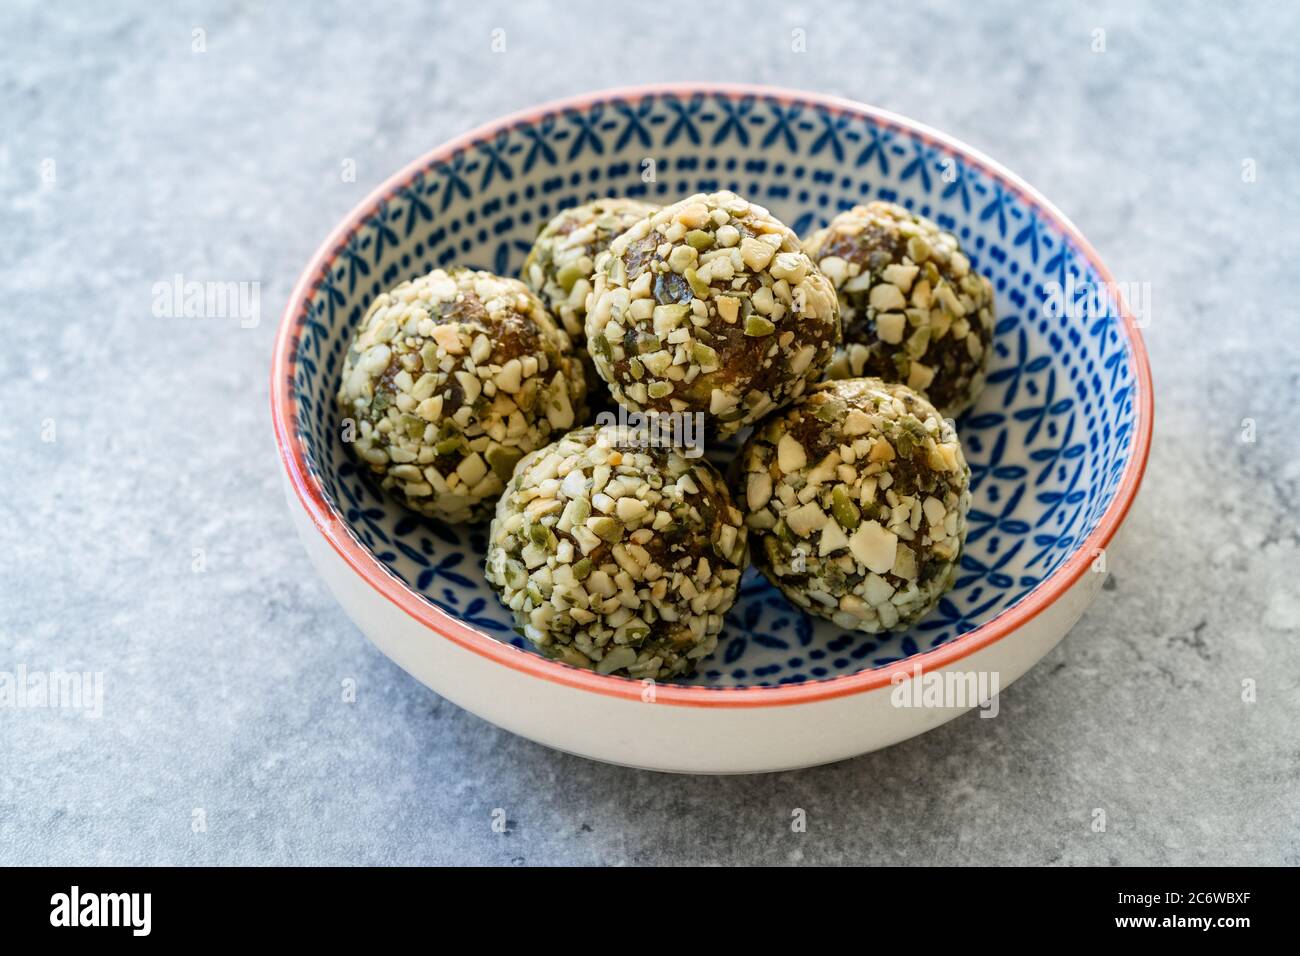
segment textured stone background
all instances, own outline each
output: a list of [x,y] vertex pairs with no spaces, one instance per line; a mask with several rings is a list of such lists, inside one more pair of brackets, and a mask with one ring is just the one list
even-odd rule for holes
[[[501,5],[404,3],[356,14],[353,4],[6,5],[0,62],[0,668],[104,670],[105,716],[0,709],[0,863],[1300,863],[1300,536],[1300,457],[1294,405],[1300,398],[1300,322],[1292,290],[1297,249],[1300,64],[1290,44],[1300,19],[1287,5],[1024,5],[779,4],[706,27],[694,1],[621,16],[609,2]],[[998,720],[967,717],[891,750],[812,771],[744,778],[680,778],[619,769],[552,752],[498,730],[430,694],[369,646],[316,579],[285,514],[268,416],[267,377],[275,320],[298,272],[327,230],[380,179],[442,140],[495,116],[546,99],[615,84],[690,78],[776,83],[860,98],[937,126],[982,149],[1031,180],[1081,226],[1121,280],[1152,283],[1152,323],[1147,334],[1158,392],[1155,449],[1107,590],[1060,647],[1004,695]],[[153,318],[150,287],[173,276],[261,282],[262,323]],[[793,28],[807,29],[807,54],[790,52]],[[338,703],[346,677],[358,681],[356,704]],[[791,809],[807,810],[807,833],[790,832]],[[508,52],[492,54],[489,34],[504,27]],[[504,835],[489,827],[498,806],[512,822]],[[1106,809],[1107,832],[1091,832],[1093,808]],[[206,811],[207,833],[192,833],[193,808]],[[191,52],[193,29],[206,30],[206,53]],[[1242,442],[1242,419],[1255,419],[1258,440]],[[356,183],[339,181],[346,158],[356,160]],[[1244,678],[1257,682],[1257,703],[1242,702]],[[1090,51],[1096,28],[1106,30],[1106,52]],[[1245,159],[1256,161],[1257,182],[1242,182]]]

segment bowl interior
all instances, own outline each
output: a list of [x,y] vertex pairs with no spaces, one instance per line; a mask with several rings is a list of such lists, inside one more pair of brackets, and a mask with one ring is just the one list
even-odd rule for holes
[[299,315],[291,387],[297,432],[309,475],[355,537],[391,574],[424,600],[489,636],[530,651],[482,576],[486,527],[447,527],[413,516],[378,492],[347,455],[333,398],[347,342],[370,301],[388,286],[439,266],[461,263],[515,276],[538,229],[560,209],[598,197],[623,195],[668,202],[697,191],[731,189],[766,206],[803,236],[854,203],[886,198],[927,216],[957,235],[974,265],[994,281],[998,320],[987,389],[957,426],[972,470],[970,530],[957,584],[933,613],[904,634],[853,634],[799,612],[751,568],[716,651],[688,683],[716,687],[784,684],[831,678],[885,665],[954,640],[1021,602],[1080,546],[1113,499],[1130,456],[1135,427],[1135,363],[1112,296],[1094,265],[1073,246],[1060,222],[973,156],[871,114],[785,97],[711,91],[635,93],[511,120],[422,166],[366,213],[326,259]]

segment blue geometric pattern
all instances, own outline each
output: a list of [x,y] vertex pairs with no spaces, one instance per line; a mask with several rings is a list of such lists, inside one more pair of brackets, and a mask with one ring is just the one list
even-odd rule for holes
[[[969,535],[956,586],[931,615],[904,634],[873,636],[846,632],[800,613],[751,569],[716,652],[689,683],[715,687],[780,684],[829,678],[881,666],[952,640],[1004,612],[1045,580],[1091,532],[1115,495],[1129,458],[1136,417],[1134,365],[1114,302],[1089,264],[1041,211],[976,165],[912,133],[861,115],[757,95],[702,94],[615,98],[542,116],[494,134],[423,170],[380,204],[330,260],[301,315],[294,384],[307,465],[356,538],[397,578],[432,604],[496,638],[526,647],[482,577],[486,528],[447,528],[411,515],[381,495],[360,475],[342,445],[334,396],[347,341],[372,297],[403,279],[455,262],[515,275],[538,229],[560,210],[598,197],[623,195],[668,202],[697,191],[730,189],[765,205],[803,235],[854,204],[876,199],[894,200],[955,232],[975,266],[994,281],[998,319],[987,390],[958,426],[974,481]],[[1078,292],[1074,309],[1045,309],[1052,285]]]

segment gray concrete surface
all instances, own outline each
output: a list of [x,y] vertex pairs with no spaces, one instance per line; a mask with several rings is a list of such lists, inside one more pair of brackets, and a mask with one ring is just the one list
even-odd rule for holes
[[[0,863],[1122,863],[1300,863],[1300,566],[1299,321],[1293,289],[1297,249],[1300,64],[1290,46],[1300,13],[1284,4],[865,4],[822,1],[695,27],[699,4],[663,2],[651,17],[609,4],[398,4],[357,13],[353,4],[134,5],[39,3],[6,5],[0,51],[0,671],[72,669],[104,672],[104,715],[0,708]],[[1058,649],[1004,695],[999,719],[966,718],[891,750],[811,771],[748,778],[676,778],[604,766],[549,751],[496,729],[428,693],[368,645],[317,580],[287,520],[269,426],[266,378],[276,317],[301,266],[329,227],[380,179],[441,140],[497,115],[546,99],[615,84],[689,78],[777,83],[860,98],[935,125],[988,152],[1033,182],[1083,228],[1121,280],[1150,282],[1158,422],[1146,485],[1113,561],[1112,585]],[[261,324],[154,318],[150,287],[175,275],[261,282]],[[807,54],[790,52],[791,29],[807,30]],[[491,52],[491,30],[506,29],[507,52]],[[356,680],[356,703],[339,702],[344,679]],[[807,832],[790,831],[794,809],[807,811]],[[340,163],[351,158],[357,181],[341,182]],[[496,807],[510,820],[503,834],[491,827]]]

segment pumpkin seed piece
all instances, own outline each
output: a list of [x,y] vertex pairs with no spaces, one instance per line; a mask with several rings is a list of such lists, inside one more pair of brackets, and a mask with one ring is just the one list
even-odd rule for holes
[[688,268],[682,273],[690,286],[695,298],[708,299],[710,291],[710,285],[702,280],[694,268]]
[[851,530],[856,529],[860,523],[860,511],[850,498],[843,485],[836,485],[832,492],[831,510],[834,517],[841,527]]

